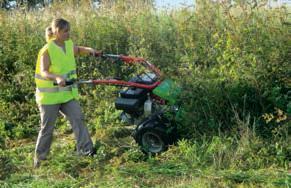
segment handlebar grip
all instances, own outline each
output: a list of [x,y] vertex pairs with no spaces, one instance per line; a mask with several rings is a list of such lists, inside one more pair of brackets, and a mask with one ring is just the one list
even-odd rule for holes
[[95,57],[102,57],[103,56],[103,52],[101,51],[96,51],[93,53],[91,53],[89,54]]
[[[74,81],[67,81],[65,82],[66,86],[73,85],[74,83]],[[58,85],[55,81],[53,84],[54,85],[56,85],[54,86]]]
[[110,54],[103,54],[103,53],[99,56],[103,58],[108,58],[119,59],[120,57],[120,55]]

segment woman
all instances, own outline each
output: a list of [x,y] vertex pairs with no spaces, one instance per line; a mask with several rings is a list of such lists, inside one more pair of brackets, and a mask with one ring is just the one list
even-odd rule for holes
[[89,47],[75,46],[70,38],[70,26],[69,22],[61,18],[54,20],[46,30],[46,34],[47,44],[39,51],[35,73],[36,91],[36,100],[39,107],[41,119],[41,128],[38,135],[35,151],[34,164],[35,167],[40,167],[40,160],[45,160],[48,154],[50,149],[55,122],[59,112],[61,112],[69,121],[72,127],[77,143],[77,152],[81,155],[91,155],[93,151],[93,144],[87,128],[84,124],[83,117],[80,106],[77,100],[78,98],[78,91],[76,85],[72,85],[66,86],[66,81],[78,78],[77,77],[76,72],[76,65],[74,56],[79,55],[100,55],[101,53]]

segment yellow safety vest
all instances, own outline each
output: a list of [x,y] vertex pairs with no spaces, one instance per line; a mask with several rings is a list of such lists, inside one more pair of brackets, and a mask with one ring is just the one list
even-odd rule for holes
[[36,103],[44,105],[55,104],[59,104],[67,102],[73,99],[78,99],[78,90],[76,84],[64,87],[60,87],[53,84],[56,81],[49,80],[45,78],[41,75],[40,66],[40,58],[47,49],[50,59],[50,64],[49,71],[50,73],[62,76],[66,80],[77,79],[76,69],[76,65],[74,55],[74,46],[72,40],[65,41],[65,53],[62,48],[56,45],[54,41],[51,40],[40,50],[38,55],[35,73],[36,93]]

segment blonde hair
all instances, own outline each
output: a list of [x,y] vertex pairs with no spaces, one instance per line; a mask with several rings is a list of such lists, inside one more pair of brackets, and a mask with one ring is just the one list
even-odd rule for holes
[[50,42],[48,41],[54,38],[54,35],[52,31],[52,27],[50,26],[46,28],[45,33],[46,42]]
[[54,38],[56,32],[70,27],[70,23],[66,20],[62,18],[57,18],[52,21],[51,26],[47,27],[45,31],[45,37],[47,42],[52,39]]

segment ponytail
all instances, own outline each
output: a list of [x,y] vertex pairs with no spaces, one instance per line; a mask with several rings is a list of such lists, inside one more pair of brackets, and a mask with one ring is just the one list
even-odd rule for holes
[[47,42],[48,42],[54,38],[55,37],[55,33],[61,30],[66,28],[70,28],[70,23],[66,20],[62,18],[57,18],[52,21],[51,26],[47,27],[45,31],[45,37]]
[[53,39],[54,35],[52,29],[52,27],[50,26],[46,28],[45,33],[46,42],[49,42],[49,40]]

